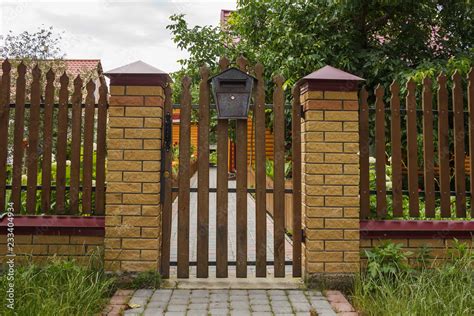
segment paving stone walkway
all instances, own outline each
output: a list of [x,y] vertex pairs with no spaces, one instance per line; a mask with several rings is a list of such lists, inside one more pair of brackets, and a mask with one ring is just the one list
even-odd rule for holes
[[243,315],[309,315],[312,310],[319,316],[332,316],[336,315],[327,299],[319,291],[295,290],[196,290],[172,289],[160,289],[158,290],[136,290],[128,305],[136,307],[125,311],[123,315],[141,315],[145,316],[158,315],[197,315]]
[[[228,193],[228,261],[236,261],[236,193]],[[247,205],[248,259],[250,261],[255,261],[256,251],[256,233],[255,210],[255,201],[249,193],[247,196]],[[190,262],[196,261],[197,245],[197,193],[190,193],[190,234],[189,238],[190,252]],[[209,193],[209,261],[216,261],[216,193]],[[176,199],[173,204],[172,219],[171,250],[171,262],[177,262],[177,218],[178,200]],[[273,245],[273,219],[267,214],[267,260],[272,262],[274,258]],[[287,236],[285,243],[285,261],[292,261],[292,248],[291,239]],[[216,188],[217,174],[216,168],[209,168],[210,188]],[[191,179],[190,187],[197,188],[197,173],[195,173]],[[229,266],[229,277],[235,277],[235,266]],[[248,266],[248,270],[249,276],[255,275],[255,266]],[[190,267],[190,277],[196,277],[196,266]],[[171,276],[176,276],[178,270],[173,265],[170,270]],[[210,276],[215,276],[215,266],[209,266]],[[273,275],[273,267],[269,265],[267,270],[269,275]],[[229,188],[235,188],[235,181],[228,181]],[[286,274],[291,276],[291,266],[286,266]]]

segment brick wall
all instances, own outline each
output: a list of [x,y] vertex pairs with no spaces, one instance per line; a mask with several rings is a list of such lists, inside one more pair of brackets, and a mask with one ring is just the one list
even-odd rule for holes
[[159,253],[160,219],[160,181],[161,137],[164,96],[163,87],[155,85],[129,85],[125,82],[121,85],[116,85],[112,78],[111,85],[111,97],[109,103],[109,126],[107,142],[108,152],[105,233],[105,261],[107,270],[137,271],[152,270],[157,270]]
[[[73,258],[80,262],[87,263],[90,259],[91,255],[96,255],[99,259],[103,249],[104,238],[100,236],[61,235],[43,235],[30,234],[26,235],[15,235],[15,248],[16,262],[19,263],[30,261],[37,262],[41,262],[45,260],[49,257],[54,256],[61,258]],[[5,263],[7,258],[5,257],[7,248],[6,241],[6,235],[1,234],[0,237],[0,264]]]

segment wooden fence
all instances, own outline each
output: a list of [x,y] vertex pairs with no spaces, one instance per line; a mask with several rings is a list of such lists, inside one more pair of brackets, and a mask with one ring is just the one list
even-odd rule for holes
[[[27,67],[22,62],[17,69],[16,83],[11,90],[11,63],[7,59],[2,65],[3,70],[0,94],[0,203],[2,210],[11,201],[16,214],[33,214],[103,215],[105,204],[105,175],[107,100],[107,89],[104,79],[100,77],[100,86],[98,90],[98,100],[96,104],[96,83],[91,79],[84,87],[82,79],[78,75],[73,82],[73,91],[70,97],[70,80],[65,73],[59,79],[59,89],[55,89],[56,75],[51,69],[46,74],[46,81],[43,94],[41,69],[37,66],[32,70],[31,95],[26,95],[26,77]],[[82,102],[85,95],[85,103]]]
[[[457,71],[452,77],[452,82],[448,82],[447,77],[441,73],[434,82],[428,78],[424,79],[420,88],[412,79],[406,84],[405,100],[401,99],[400,85],[395,81],[390,87],[390,107],[386,107],[385,88],[379,85],[371,98],[365,89],[361,90],[360,125],[360,178],[361,218],[464,218],[474,216],[474,203],[470,201],[474,193],[474,73],[472,68],[468,75],[466,94],[462,77]],[[375,100],[375,107],[369,107],[371,99]]]

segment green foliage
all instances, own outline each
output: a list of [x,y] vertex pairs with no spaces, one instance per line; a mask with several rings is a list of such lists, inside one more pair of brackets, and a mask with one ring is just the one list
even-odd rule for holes
[[[265,169],[266,173],[266,175],[272,179],[274,179],[274,161],[269,159],[266,159]],[[286,161],[284,167],[284,174],[286,179],[292,178],[291,177],[292,173],[292,161]]]
[[162,283],[162,278],[159,272],[157,271],[151,270],[153,271],[147,271],[138,273],[136,277],[132,280],[131,284],[131,288],[135,289],[139,289],[148,288],[156,289],[160,288],[160,287]]
[[373,278],[380,277],[392,277],[401,272],[405,272],[409,270],[408,261],[408,257],[412,253],[402,251],[403,244],[386,243],[370,250],[365,250],[365,254],[368,260],[367,269],[368,275]]
[[[377,265],[382,262],[375,275],[369,270],[357,277],[352,300],[357,310],[366,315],[385,315],[389,316],[404,315],[472,315],[474,311],[474,274],[472,268],[474,263],[473,250],[466,244],[458,243],[453,250],[457,255],[446,260],[433,260],[429,266],[426,260],[424,265],[413,268],[400,268],[400,262],[407,261],[399,246],[390,245],[382,246],[383,250],[375,250],[368,259],[368,265]],[[382,269],[388,273],[381,273]]]
[[217,165],[217,151],[214,151],[210,152],[209,156],[209,160],[210,164],[215,165]]
[[[40,316],[63,315],[95,315],[100,313],[114,289],[114,279],[106,276],[103,270],[94,266],[93,261],[85,266],[77,264],[74,260],[61,260],[57,258],[52,258],[47,263],[40,266],[32,263],[21,267],[16,267],[15,274],[15,307],[14,311],[6,307],[5,296],[0,307],[0,315],[36,315]],[[8,283],[6,270],[0,276],[0,292],[6,293]]]

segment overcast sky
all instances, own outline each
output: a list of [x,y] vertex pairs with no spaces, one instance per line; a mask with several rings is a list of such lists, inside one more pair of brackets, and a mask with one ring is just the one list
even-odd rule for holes
[[170,32],[165,28],[169,23],[169,16],[176,13],[186,13],[187,21],[192,25],[219,25],[220,9],[234,9],[236,0],[143,0],[139,1],[123,0],[73,0],[45,1],[41,0],[27,1],[0,0],[0,34],[5,34],[11,29],[15,34],[24,31],[34,31],[41,25],[48,27],[52,25],[57,32],[64,32],[62,46],[67,58],[74,59],[85,59],[100,58],[105,71],[124,65],[137,60],[141,60],[165,71],[170,72],[178,70],[179,66],[177,60],[186,56],[186,52],[179,50],[172,41]]

